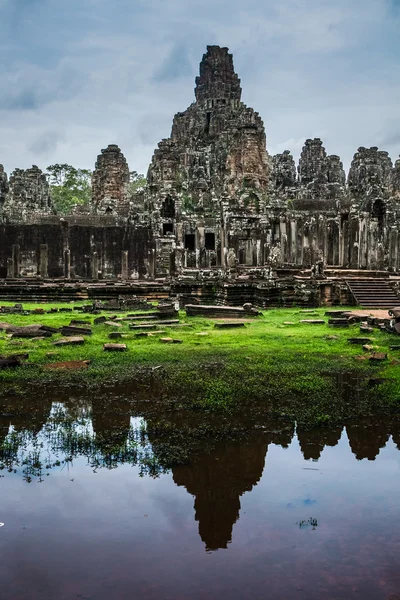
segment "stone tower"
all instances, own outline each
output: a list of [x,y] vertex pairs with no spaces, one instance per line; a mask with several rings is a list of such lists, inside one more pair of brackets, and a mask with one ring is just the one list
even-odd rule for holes
[[[23,221],[32,220],[37,216],[54,213],[54,209],[51,198],[49,185],[46,176],[36,165],[28,169],[15,169],[11,175],[9,181],[8,188],[2,208],[3,216],[8,220]],[[1,170],[0,172],[0,198],[1,196]]]
[[177,211],[211,213],[218,210],[222,199],[228,200],[232,203],[249,205],[249,198],[256,198],[258,207],[263,201],[263,195],[267,189],[271,166],[266,150],[266,140],[263,122],[257,112],[242,103],[240,81],[234,69],[232,56],[227,49],[216,46],[208,46],[200,65],[200,74],[196,79],[195,95],[196,101],[184,112],[175,115],[170,138],[161,142],[154,154],[148,173],[149,190],[155,210],[163,211],[163,202],[175,203]]
[[92,178],[92,206],[95,213],[100,214],[117,214],[122,210],[124,210],[129,200],[129,187],[130,175],[128,163],[120,149],[117,145],[113,144],[102,150],[101,153],[97,158]]

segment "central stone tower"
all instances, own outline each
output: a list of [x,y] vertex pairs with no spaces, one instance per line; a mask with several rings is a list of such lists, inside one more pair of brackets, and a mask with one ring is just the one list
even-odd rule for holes
[[153,209],[172,214],[172,204],[176,213],[190,214],[201,213],[211,214],[220,209],[222,199],[231,205],[257,211],[262,203],[267,190],[270,171],[270,161],[266,151],[266,140],[263,122],[257,112],[242,103],[240,80],[234,70],[233,59],[227,48],[208,46],[200,65],[200,74],[196,79],[195,95],[196,101],[184,112],[175,115],[170,138],[162,141],[155,152],[148,173],[148,180]]

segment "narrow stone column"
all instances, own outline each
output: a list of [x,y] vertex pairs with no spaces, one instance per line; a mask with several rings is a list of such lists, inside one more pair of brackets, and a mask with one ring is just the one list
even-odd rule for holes
[[17,244],[12,246],[12,250],[13,270],[13,277],[17,278],[18,277],[20,276],[20,246]]
[[226,240],[225,229],[223,225],[222,224],[220,231],[221,252],[221,256],[220,261],[221,259],[221,265],[222,269],[226,269],[226,255],[227,251],[226,244]]
[[121,264],[121,279],[126,281],[129,277],[128,272],[128,251],[122,251]]
[[65,248],[64,253],[64,276],[67,280],[71,278],[71,263],[70,250]]
[[93,252],[92,255],[92,259],[91,263],[92,269],[92,279],[98,279],[98,254],[97,252]]
[[14,278],[14,264],[13,259],[14,258],[10,257],[8,258],[7,259],[7,278]]
[[41,244],[40,247],[39,268],[39,274],[41,278],[47,278],[48,276],[48,245],[46,244]]
[[148,270],[149,278],[151,279],[155,279],[155,262],[156,254],[154,249],[149,250],[148,261]]

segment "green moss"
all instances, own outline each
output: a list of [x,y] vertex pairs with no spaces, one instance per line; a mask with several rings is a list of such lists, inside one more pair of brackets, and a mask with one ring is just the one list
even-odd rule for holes
[[[296,415],[300,420],[325,424],[340,415],[364,409],[366,400],[376,408],[393,411],[400,411],[400,367],[391,360],[378,367],[371,366],[368,361],[358,361],[354,358],[364,352],[360,346],[349,344],[347,339],[360,333],[358,325],[342,330],[333,330],[327,325],[312,325],[299,322],[308,317],[297,308],[268,310],[241,329],[215,329],[213,320],[186,317],[183,311],[180,319],[188,327],[176,328],[164,326],[165,336],[182,339],[183,344],[161,344],[159,336],[136,338],[127,321],[117,330],[127,336],[124,340],[129,350],[124,353],[108,353],[103,351],[103,344],[109,341],[108,334],[115,329],[106,325],[93,325],[93,335],[86,338],[84,346],[56,347],[52,344],[61,334],[42,340],[9,340],[4,333],[0,333],[0,354],[29,353],[29,365],[13,370],[0,370],[0,381],[4,388],[23,391],[33,384],[76,385],[94,388],[101,386],[122,384],[138,377],[160,385],[166,398],[176,406],[231,412],[253,402],[269,403],[272,412]],[[81,313],[75,312],[39,315],[2,315],[0,320],[19,325],[25,325],[35,322],[57,327],[68,324],[72,318],[82,318]],[[358,399],[348,400],[348,386],[345,380],[350,376],[365,382],[378,375],[386,381],[372,388],[362,382],[362,401]],[[66,371],[46,369],[45,364],[73,360],[91,360],[88,370]],[[374,345],[378,346],[393,359],[396,355],[388,350],[394,338],[390,334],[377,330],[372,334]],[[316,309],[315,319],[323,317],[325,309]],[[56,305],[41,305],[47,309]],[[337,339],[327,339],[334,333]],[[29,309],[38,305],[24,305]],[[294,325],[283,325],[288,320]],[[49,351],[57,354],[48,357]]]

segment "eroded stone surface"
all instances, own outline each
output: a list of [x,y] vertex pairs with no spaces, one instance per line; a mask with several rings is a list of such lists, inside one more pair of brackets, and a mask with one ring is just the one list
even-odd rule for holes
[[97,159],[92,178],[92,203],[94,211],[98,214],[113,215],[126,209],[129,198],[129,190],[128,190],[130,178],[129,166],[123,154],[117,145],[113,144],[103,149]]
[[45,174],[35,165],[28,169],[17,169],[11,174],[8,186],[4,177],[0,169],[0,206],[3,193],[2,213],[3,217],[7,220],[19,222],[24,221],[28,221],[37,216],[50,214],[54,213],[53,205],[50,194],[49,186]]

